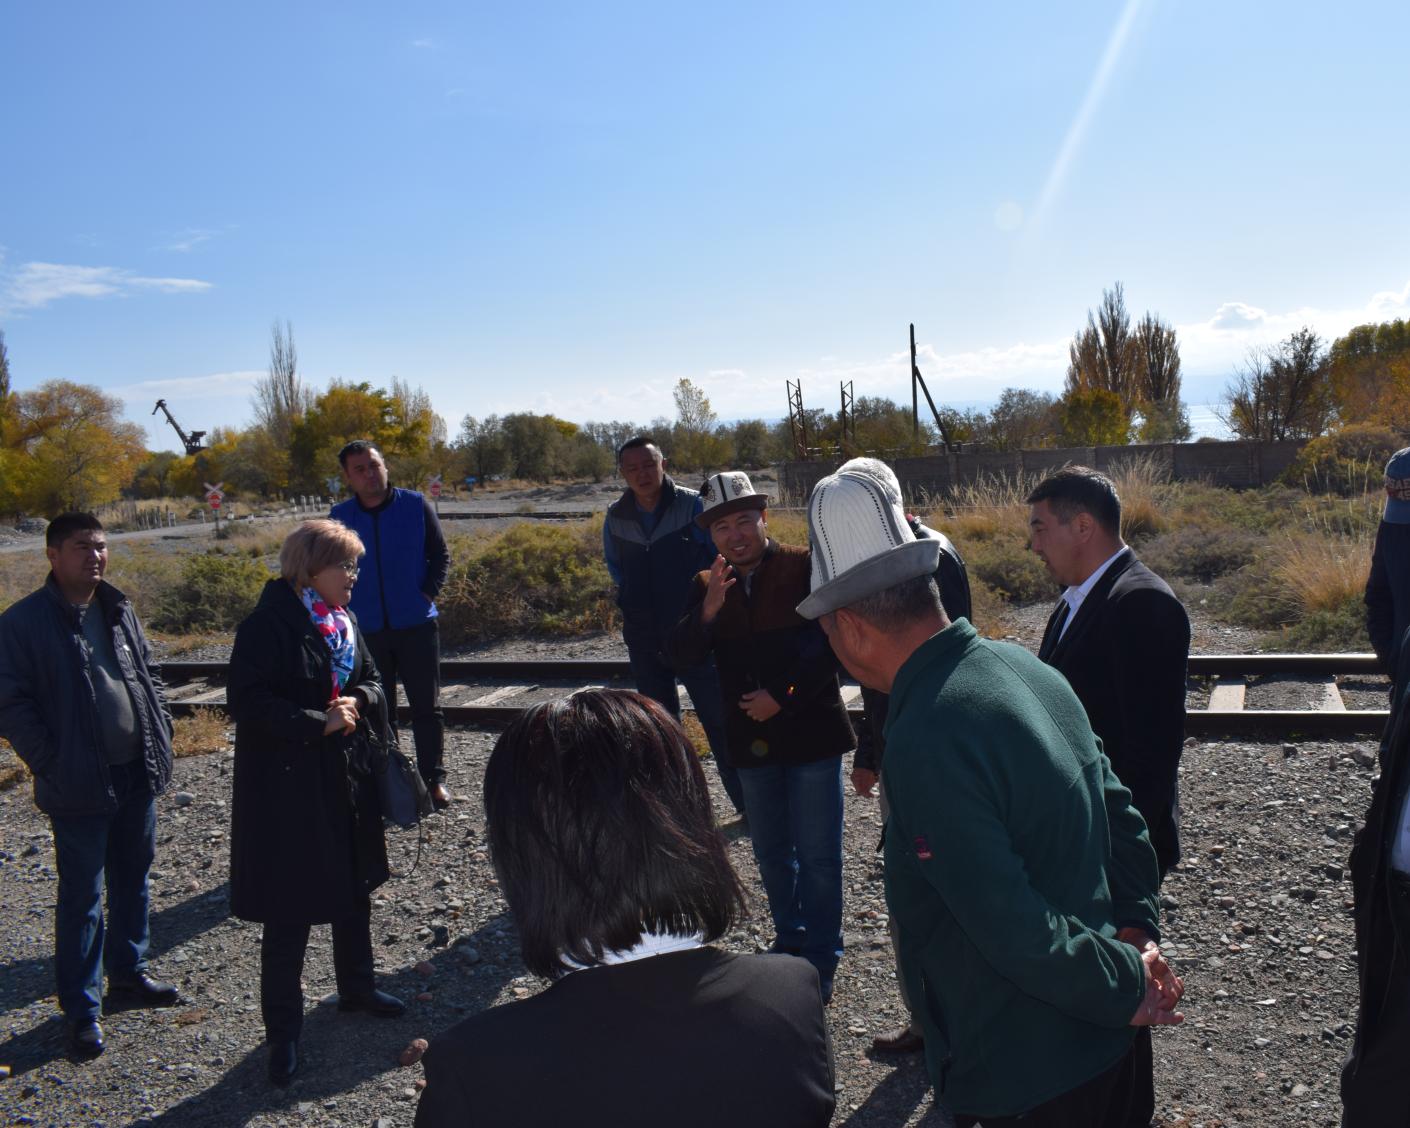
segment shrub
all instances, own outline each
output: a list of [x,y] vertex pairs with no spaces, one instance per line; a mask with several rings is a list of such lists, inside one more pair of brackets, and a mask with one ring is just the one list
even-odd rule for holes
[[1043,564],[1022,542],[1002,537],[985,541],[981,540],[965,545],[957,545],[972,579],[976,578],[986,584],[1009,602],[1023,604],[1050,598],[1055,594],[1054,584]]
[[1404,445],[1402,435],[1387,427],[1374,424],[1353,424],[1310,441],[1280,479],[1290,486],[1301,486],[1311,493],[1330,493],[1345,496],[1380,490],[1385,462]]
[[1191,526],[1176,529],[1156,538],[1143,547],[1141,557],[1148,566],[1167,579],[1177,576],[1205,583],[1245,567],[1253,562],[1263,541],[1261,537],[1248,531],[1226,526]]
[[230,631],[252,611],[265,584],[271,577],[270,571],[260,562],[247,556],[211,552],[187,557],[182,561],[178,581],[160,595],[149,622],[155,629],[183,633],[193,631]]
[[1343,602],[1339,607],[1313,611],[1270,638],[1269,642],[1278,648],[1293,651],[1326,652],[1369,651],[1371,647],[1366,628],[1365,607],[1360,597]]
[[573,525],[518,524],[497,535],[473,542],[457,537],[452,545],[455,559],[438,601],[443,638],[451,644],[521,633],[571,634],[610,627],[617,621],[611,580],[603,561],[600,517]]

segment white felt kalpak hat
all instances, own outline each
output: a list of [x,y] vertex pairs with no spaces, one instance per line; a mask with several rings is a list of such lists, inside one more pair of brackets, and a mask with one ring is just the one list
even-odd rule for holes
[[769,499],[767,495],[755,493],[747,475],[740,471],[728,471],[710,475],[701,486],[700,495],[705,508],[694,520],[700,528],[708,530],[711,523],[728,514],[744,509],[765,510]]
[[841,472],[818,481],[809,500],[808,519],[812,569],[811,593],[795,610],[806,619],[814,619],[913,578],[934,573],[939,564],[940,542],[928,538],[917,540],[906,521],[903,510],[889,499],[883,487],[871,476]]

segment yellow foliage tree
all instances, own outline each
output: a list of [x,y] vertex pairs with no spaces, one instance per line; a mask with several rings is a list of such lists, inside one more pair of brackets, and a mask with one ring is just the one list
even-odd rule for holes
[[89,509],[117,498],[146,456],[142,428],[121,420],[122,402],[91,386],[64,381],[51,381],[15,396],[11,453],[20,452],[24,457],[9,459],[16,509],[52,515],[67,509]]

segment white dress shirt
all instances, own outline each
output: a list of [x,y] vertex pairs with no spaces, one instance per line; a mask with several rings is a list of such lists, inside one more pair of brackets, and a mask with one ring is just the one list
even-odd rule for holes
[[1061,626],[1058,636],[1060,640],[1076,617],[1081,606],[1087,596],[1118,557],[1128,550],[1128,546],[1123,546],[1101,564],[1080,584],[1066,588],[1061,597],[1068,604],[1068,613]]

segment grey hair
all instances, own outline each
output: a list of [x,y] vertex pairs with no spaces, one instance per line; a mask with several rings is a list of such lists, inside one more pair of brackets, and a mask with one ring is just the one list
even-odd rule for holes
[[858,457],[850,460],[839,467],[836,474],[849,474],[864,477],[878,484],[892,504],[904,507],[899,481],[893,470],[883,460],[867,457]]
[[917,621],[945,614],[938,586],[933,575],[928,574],[907,580],[853,602],[846,608],[879,630],[889,632],[903,629]]

